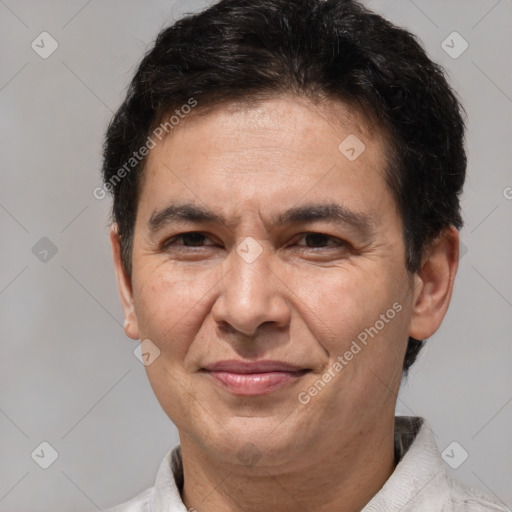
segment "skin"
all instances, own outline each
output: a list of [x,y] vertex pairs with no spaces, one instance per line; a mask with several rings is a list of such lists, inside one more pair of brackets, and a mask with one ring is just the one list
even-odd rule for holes
[[[126,322],[125,333],[133,339],[150,339],[161,353],[145,370],[160,405],[178,428],[183,457],[185,482],[182,497],[187,508],[215,512],[276,510],[359,511],[379,490],[394,470],[393,438],[394,412],[408,336],[426,340],[437,330],[448,308],[458,263],[458,232],[450,227],[426,250],[421,270],[413,275],[406,271],[402,221],[384,177],[386,142],[382,132],[371,128],[359,113],[339,102],[313,103],[308,100],[284,96],[249,105],[221,105],[201,115],[191,115],[149,153],[140,195],[134,236],[132,276],[124,272],[116,226],[111,233],[113,255]],[[227,392],[200,369],[213,362],[228,359],[286,361],[311,371],[268,395],[244,397]],[[283,225],[272,224],[271,219],[288,208],[309,203],[335,202],[364,215],[372,222],[370,234],[344,223],[323,221]],[[403,307],[305,406],[297,400],[298,394],[309,389],[350,348],[352,341],[397,302]],[[175,201],[186,201],[209,208],[229,219],[228,227],[209,222],[171,223],[152,233],[147,224],[152,215]],[[366,150],[351,163],[337,147],[351,133],[364,142]],[[235,250],[250,235],[263,250],[256,260],[248,264]],[[204,237],[174,239],[174,245],[161,248],[165,242],[185,232],[201,232]],[[239,455],[248,452],[256,454],[252,464]],[[313,232],[327,235],[319,238],[304,235]]]

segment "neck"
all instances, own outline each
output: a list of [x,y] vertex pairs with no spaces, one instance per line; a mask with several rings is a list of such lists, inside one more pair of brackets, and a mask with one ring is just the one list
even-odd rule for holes
[[346,512],[359,512],[378,492],[395,469],[394,450],[394,417],[384,425],[380,422],[374,431],[365,432],[364,436],[353,436],[349,439],[331,439],[318,445],[304,454],[302,460],[293,461],[293,465],[244,467],[234,464],[222,464],[205,454],[203,450],[188,437],[180,435],[184,474],[183,502],[189,510],[216,512],[255,512],[268,509],[284,512],[295,512],[299,510],[313,510],[320,512],[339,510]]

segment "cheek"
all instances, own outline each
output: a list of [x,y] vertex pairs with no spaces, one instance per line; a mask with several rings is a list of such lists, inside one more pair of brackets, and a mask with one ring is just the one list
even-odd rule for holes
[[203,279],[198,275],[193,280],[189,276],[185,277],[179,270],[160,269],[148,269],[134,276],[134,296],[135,308],[141,337],[148,338],[159,347],[163,353],[170,352],[176,353],[184,350],[191,330],[195,324],[194,320],[200,308],[200,302],[208,293],[207,279]]
[[310,329],[327,354],[329,361],[324,370],[331,375],[326,392],[322,391],[316,399],[316,407],[332,407],[359,415],[358,404],[363,403],[371,405],[372,410],[379,411],[394,395],[396,382],[401,371],[407,337],[407,321],[408,315],[406,290],[390,278],[364,270],[350,275],[333,272],[331,276],[316,280],[304,295],[304,301],[312,308],[304,312]]
[[300,315],[305,319],[312,334],[332,357],[343,354],[347,347],[364,329],[374,325],[379,319],[379,315],[385,313],[395,301],[400,300],[400,295],[389,277],[368,265],[364,266],[348,265],[327,269],[314,269],[309,276],[302,269],[294,276],[287,276],[293,299]]

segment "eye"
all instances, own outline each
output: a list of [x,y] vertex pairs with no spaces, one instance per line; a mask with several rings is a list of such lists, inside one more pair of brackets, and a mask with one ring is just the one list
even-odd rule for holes
[[[321,233],[313,232],[308,233],[304,233],[299,240],[304,239],[306,240],[306,248],[329,248],[344,247],[348,245],[347,242],[335,237]],[[334,242],[334,245],[327,247],[328,242]]]
[[[169,239],[163,243],[162,248],[163,250],[168,249],[172,247],[203,247],[202,243],[209,238],[202,233],[198,232],[187,232],[175,236]],[[181,238],[182,244],[177,243]]]
[[[326,234],[316,232],[302,233],[296,244],[302,249],[325,249],[346,248],[349,244],[343,240]],[[200,232],[186,232],[172,237],[165,241],[160,249],[164,250],[190,248],[197,248],[212,247],[216,245],[212,243],[205,245],[204,242],[210,240],[208,236]],[[306,244],[299,244],[299,240],[305,240]]]

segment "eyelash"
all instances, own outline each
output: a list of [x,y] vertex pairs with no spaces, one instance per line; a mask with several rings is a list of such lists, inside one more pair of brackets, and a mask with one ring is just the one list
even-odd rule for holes
[[[323,233],[315,232],[305,232],[301,234],[301,239],[309,235],[317,235],[336,242],[336,246],[326,247],[325,246],[319,247],[314,247],[300,246],[306,249],[310,249],[314,250],[323,249],[331,249],[339,247],[345,247],[349,245],[348,243],[340,239]],[[176,240],[187,235],[200,235],[206,239],[209,237],[202,232],[192,231],[190,232],[183,233],[174,236],[165,241],[162,245],[162,250],[166,250],[172,247],[180,247],[179,245],[175,244]],[[193,246],[180,245],[183,247],[191,249],[201,249],[208,246]]]

